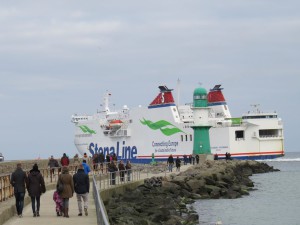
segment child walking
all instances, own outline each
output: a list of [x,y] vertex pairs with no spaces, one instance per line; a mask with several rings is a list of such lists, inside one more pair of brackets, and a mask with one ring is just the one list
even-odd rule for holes
[[55,190],[53,195],[53,199],[56,204],[56,210],[57,216],[62,216],[63,208],[63,201],[57,190]]

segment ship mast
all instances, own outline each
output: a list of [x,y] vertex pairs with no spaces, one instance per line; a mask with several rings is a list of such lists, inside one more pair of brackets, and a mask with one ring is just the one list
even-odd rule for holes
[[110,112],[109,105],[109,98],[111,95],[107,90],[104,96],[104,100],[103,98],[104,102],[104,108],[105,112],[108,112],[106,113]]

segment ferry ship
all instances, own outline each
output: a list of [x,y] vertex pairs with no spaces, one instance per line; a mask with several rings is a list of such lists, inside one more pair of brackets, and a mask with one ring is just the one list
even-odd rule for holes
[[[139,106],[130,110],[126,104],[118,111],[111,111],[109,105],[110,93],[107,92],[104,97],[103,110],[91,115],[72,115],[71,120],[75,126],[75,137],[74,142],[77,149],[82,156],[86,152],[90,157],[101,152],[106,156],[108,154],[116,154],[119,160],[130,160],[131,162],[146,163],[151,162],[153,158],[157,161],[165,161],[171,153],[175,158],[194,154],[193,150],[194,132],[193,127],[195,123],[192,103],[181,105],[176,104],[173,97],[173,90],[165,86],[159,86],[159,93],[147,107]],[[258,105],[254,105],[254,110],[246,113],[240,117],[232,117],[225,99],[223,95],[221,85],[216,85],[207,93],[208,117],[210,152],[207,154],[217,154],[219,158],[225,158],[225,153],[230,153],[232,158],[241,159],[269,159],[284,156],[284,145],[283,124],[276,112],[263,112],[259,109]]]

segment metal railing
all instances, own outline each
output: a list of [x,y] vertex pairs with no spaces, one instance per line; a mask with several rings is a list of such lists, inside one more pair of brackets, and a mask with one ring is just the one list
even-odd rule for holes
[[97,225],[109,225],[109,222],[105,207],[102,200],[101,201],[100,195],[100,191],[97,187],[97,183],[95,177],[95,175],[93,175],[93,195],[96,208],[97,221]]
[[[14,197],[14,191],[13,187],[10,183],[10,181],[11,173],[9,174],[4,174],[0,175],[0,202],[2,202],[7,200],[10,198]],[[58,177],[61,172],[61,167],[57,167],[53,168],[46,168],[44,169],[40,168],[39,170],[43,177],[46,184],[53,183],[57,182]],[[76,166],[71,166],[73,165],[69,166],[69,172],[72,176],[76,171]],[[28,170],[24,170],[28,175],[29,173],[29,171],[31,170],[26,169]]]
[[141,170],[139,169],[133,169],[124,171],[109,172],[105,174],[100,174],[98,175],[99,181],[98,179],[99,185],[99,189],[102,190],[122,184],[128,183],[134,181],[140,180],[141,174]]
[[10,198],[14,196],[14,191],[13,187],[10,183],[10,174],[6,174],[1,176],[0,177],[0,202],[2,202],[9,199]]

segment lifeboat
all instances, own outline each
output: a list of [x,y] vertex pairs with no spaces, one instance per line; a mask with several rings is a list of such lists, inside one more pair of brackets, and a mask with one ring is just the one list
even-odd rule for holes
[[109,122],[109,127],[114,130],[117,129],[119,129],[123,124],[124,123],[120,120],[113,120]]

